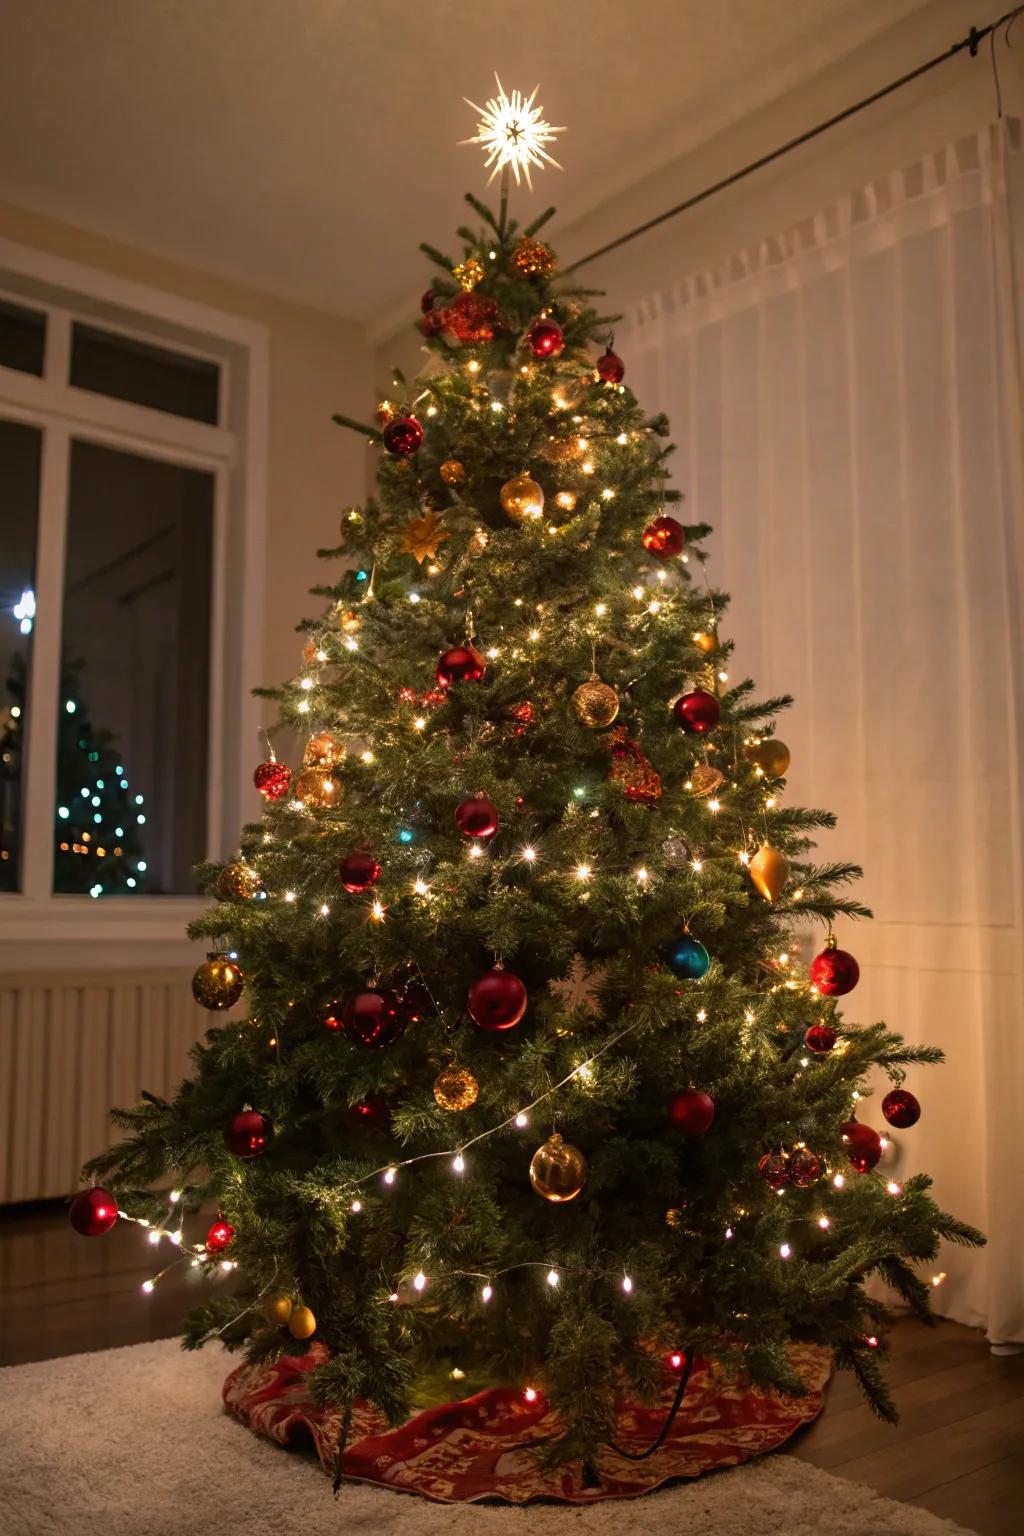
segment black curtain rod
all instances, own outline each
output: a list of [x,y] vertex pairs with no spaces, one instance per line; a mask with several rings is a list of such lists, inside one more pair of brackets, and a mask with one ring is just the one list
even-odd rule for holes
[[572,272],[611,252],[699,204],[768,165],[929,72],[966,49],[972,58],[976,56],[981,42],[1024,11],[1024,5],[1019,5],[980,29],[972,26],[967,36],[920,65],[855,103],[664,212],[650,219],[571,264],[565,271]]

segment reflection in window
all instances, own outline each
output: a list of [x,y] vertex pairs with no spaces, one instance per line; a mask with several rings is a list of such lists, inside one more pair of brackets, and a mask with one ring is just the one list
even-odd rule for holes
[[24,743],[27,720],[29,663],[35,614],[34,590],[41,442],[40,430],[0,419],[0,890],[12,891],[20,888],[20,868]]
[[71,384],[86,390],[210,424],[217,424],[220,370],[215,363],[77,322],[73,323],[70,377]]
[[189,893],[197,889],[192,866],[205,855],[213,496],[214,478],[208,473],[77,441],[71,455],[63,624],[63,664],[58,729],[57,841],[54,889],[98,896],[144,892]]

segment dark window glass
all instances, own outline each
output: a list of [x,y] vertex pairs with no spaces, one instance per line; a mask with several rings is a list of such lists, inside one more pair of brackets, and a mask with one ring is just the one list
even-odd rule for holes
[[23,749],[26,731],[31,644],[35,612],[34,585],[42,434],[38,429],[0,419],[0,891],[20,889]]
[[74,442],[71,455],[63,624],[62,680],[58,727],[58,831],[54,886],[57,891],[95,894],[190,893],[197,889],[192,866],[206,854],[206,824],[211,584],[214,481],[211,474],[83,442]]
[[41,377],[44,370],[46,316],[42,313],[0,300],[0,365]]
[[213,363],[77,322],[73,323],[70,382],[79,388],[214,425],[218,419],[219,367]]

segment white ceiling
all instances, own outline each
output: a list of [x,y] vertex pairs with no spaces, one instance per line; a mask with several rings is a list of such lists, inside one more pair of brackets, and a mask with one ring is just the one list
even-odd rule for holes
[[577,0],[28,0],[8,0],[0,6],[0,195],[11,201],[266,291],[368,322],[409,291],[419,238],[446,245],[463,214],[463,191],[486,192],[481,151],[455,144],[475,130],[464,96],[480,101],[491,93],[495,66],[508,89],[537,83],[549,121],[569,126],[554,149],[565,170],[547,170],[516,211],[558,202],[563,224],[790,90],[926,4],[926,0]]

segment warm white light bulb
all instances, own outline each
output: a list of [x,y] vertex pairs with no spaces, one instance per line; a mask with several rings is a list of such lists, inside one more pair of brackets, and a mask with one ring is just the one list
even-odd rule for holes
[[514,1123],[518,1129],[525,1128],[529,1123],[527,1115],[523,1112],[519,1112],[515,1117]]
[[553,1288],[559,1284],[559,1276],[557,1271],[553,1269],[548,1271],[546,1279],[549,1286]]
[[350,1208],[353,1214],[360,1214],[363,1208],[362,1203],[359,1199],[354,1199],[351,1203]]
[[394,1184],[397,1176],[397,1168],[390,1167],[385,1170],[383,1177],[384,1183],[389,1186]]
[[413,1284],[417,1292],[422,1292],[427,1284],[427,1278],[421,1269],[414,1277]]
[[144,1294],[150,1294],[154,1289],[155,1281],[151,1279],[148,1279],[142,1282],[141,1289]]
[[622,1284],[623,1291],[628,1294],[632,1293],[633,1289],[633,1282],[630,1276],[627,1275],[623,1277]]
[[484,1304],[489,1303],[493,1296],[493,1287],[488,1283],[483,1286],[481,1290],[481,1299]]
[[781,1259],[790,1259],[792,1251],[789,1243],[784,1242],[780,1245],[779,1252]]
[[452,1164],[452,1168],[455,1173],[460,1174],[465,1171],[465,1161],[463,1156],[460,1152],[453,1160]]

